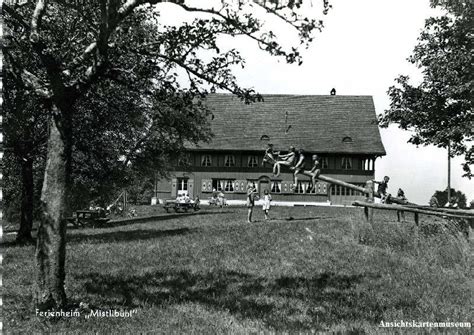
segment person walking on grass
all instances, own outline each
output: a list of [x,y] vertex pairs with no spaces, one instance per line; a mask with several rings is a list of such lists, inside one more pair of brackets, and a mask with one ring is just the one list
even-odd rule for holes
[[262,208],[264,212],[265,218],[265,220],[269,220],[270,219],[269,214],[269,212],[271,205],[272,198],[270,194],[269,193],[268,189],[265,189],[264,191],[263,202],[263,206]]
[[250,181],[247,185],[247,198],[248,218],[248,223],[251,223],[252,221],[253,208],[255,204],[255,202],[257,191],[253,183],[251,182]]

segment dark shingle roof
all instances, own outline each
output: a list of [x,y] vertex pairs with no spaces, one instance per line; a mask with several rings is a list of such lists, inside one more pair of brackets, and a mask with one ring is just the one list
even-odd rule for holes
[[[291,144],[298,149],[302,148],[306,151],[324,153],[366,153],[378,155],[386,154],[376,122],[376,115],[372,96],[282,95],[264,95],[264,102],[245,104],[238,98],[229,94],[212,94],[207,97],[207,103],[213,112],[215,117],[211,122],[212,130],[215,136],[210,143],[203,143],[199,145],[199,149],[212,150],[263,150],[268,142],[273,143],[276,150],[286,150]],[[261,139],[263,135],[267,135],[270,139],[266,141]]]

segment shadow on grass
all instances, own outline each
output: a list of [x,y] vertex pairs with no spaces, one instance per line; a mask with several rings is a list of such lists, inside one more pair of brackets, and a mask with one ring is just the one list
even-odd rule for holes
[[203,273],[179,272],[153,272],[138,276],[113,276],[94,273],[86,275],[76,276],[76,280],[85,281],[84,286],[87,292],[94,297],[92,301],[97,301],[103,306],[94,306],[94,308],[134,308],[150,305],[167,306],[175,304],[192,303],[204,304],[211,308],[229,312],[241,318],[259,319],[275,330],[323,330],[321,322],[328,326],[351,320],[378,322],[383,312],[383,307],[378,305],[369,292],[359,292],[354,288],[367,276],[357,275],[348,276],[331,273],[324,273],[311,278],[295,277],[268,278],[254,276],[233,271]]
[[116,218],[108,222],[95,227],[96,229],[117,227],[120,226],[149,222],[152,221],[163,221],[175,219],[185,217],[199,216],[206,215],[219,215],[231,213],[234,211],[222,211],[218,212],[206,211],[199,211],[195,212],[191,211],[186,213],[185,212],[179,213],[166,213],[148,216],[144,217],[126,218]]
[[115,231],[99,233],[77,233],[73,235],[69,235],[67,238],[69,243],[75,243],[85,241],[92,244],[101,243],[108,243],[121,242],[145,240],[162,238],[171,236],[182,235],[190,233],[196,229],[182,228],[177,229],[158,230],[148,229],[141,229],[121,231]]
[[[234,211],[221,211],[219,212],[198,212],[169,214],[165,214],[154,216],[119,220],[105,223],[95,227],[88,227],[80,228],[72,226],[68,226],[67,230],[75,232],[72,234],[68,234],[67,242],[76,242],[87,239],[93,243],[97,243],[114,241],[116,242],[120,241],[143,240],[188,233],[192,230],[187,228],[171,230],[146,230],[114,231],[103,233],[93,233],[96,231],[101,231],[117,227],[135,224],[150,222],[170,220],[183,217],[190,217],[198,215],[219,215],[231,213]],[[15,240],[16,234],[9,234],[13,236],[4,237],[0,244],[0,248],[19,247],[27,245],[36,245],[36,237],[30,243],[20,243]],[[32,229],[34,237],[35,237],[37,229]],[[89,229],[84,232],[80,231],[84,229]]]
[[323,220],[330,219],[334,219],[335,217],[316,216],[315,216],[313,217],[300,217],[302,218],[287,217],[280,220],[291,221],[305,221],[316,220],[325,219]]

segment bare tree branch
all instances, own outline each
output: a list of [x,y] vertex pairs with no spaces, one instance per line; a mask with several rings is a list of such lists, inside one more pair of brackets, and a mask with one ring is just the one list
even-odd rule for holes
[[38,0],[36,4],[35,9],[32,16],[31,22],[31,26],[30,41],[34,43],[38,42],[39,38],[39,32],[41,24],[42,18],[46,10],[48,2],[48,0]]

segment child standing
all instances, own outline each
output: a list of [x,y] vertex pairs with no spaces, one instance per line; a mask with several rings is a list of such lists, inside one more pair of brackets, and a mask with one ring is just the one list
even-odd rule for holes
[[264,212],[265,216],[265,220],[268,220],[269,218],[269,212],[271,204],[272,198],[270,194],[269,193],[268,189],[265,189],[264,191],[263,202],[263,206],[262,208]]
[[248,182],[247,187],[247,198],[248,218],[248,223],[251,223],[252,221],[253,208],[255,204],[255,202],[257,191],[253,183],[252,182]]

